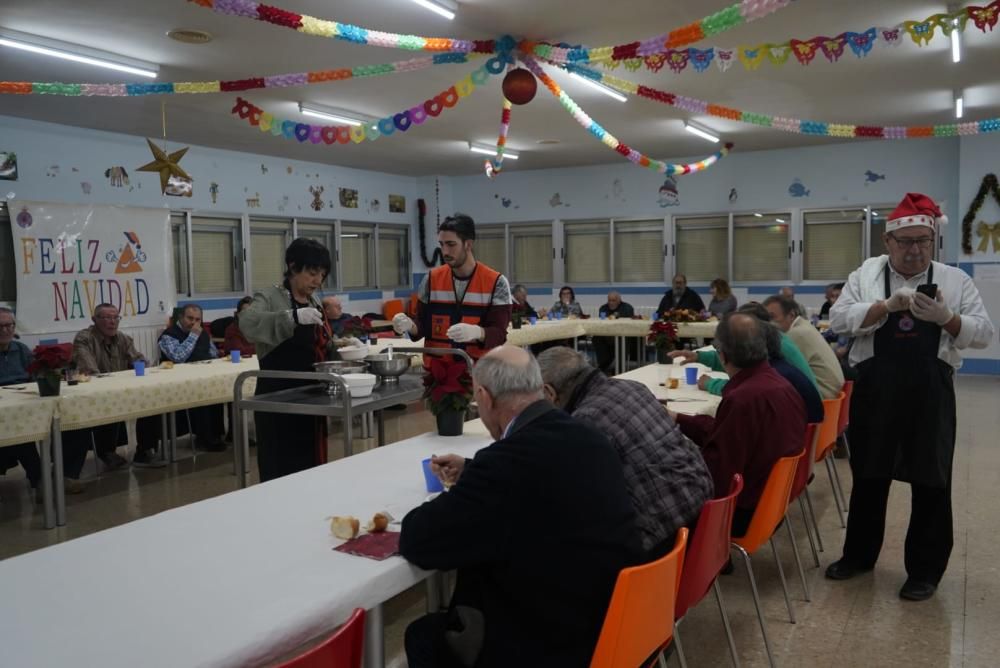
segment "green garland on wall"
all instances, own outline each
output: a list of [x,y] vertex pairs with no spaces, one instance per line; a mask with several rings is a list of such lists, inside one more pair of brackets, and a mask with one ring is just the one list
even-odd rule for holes
[[979,190],[963,220],[962,225],[962,248],[964,253],[968,255],[972,255],[972,236],[974,219],[987,198],[990,193],[1000,206],[1000,184],[996,175],[991,173],[986,175],[983,180]]

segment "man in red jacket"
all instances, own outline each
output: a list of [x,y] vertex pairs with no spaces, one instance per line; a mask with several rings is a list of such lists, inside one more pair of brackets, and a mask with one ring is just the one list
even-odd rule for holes
[[716,497],[727,494],[733,474],[738,473],[744,477],[744,488],[737,500],[733,523],[733,536],[744,536],[773,466],[780,458],[797,454],[803,449],[806,419],[804,402],[793,386],[770,366],[763,323],[755,317],[740,313],[730,313],[725,316],[718,326],[714,343],[730,379],[725,388],[715,417],[677,415],[675,419],[685,435],[701,446],[703,456],[714,481]]

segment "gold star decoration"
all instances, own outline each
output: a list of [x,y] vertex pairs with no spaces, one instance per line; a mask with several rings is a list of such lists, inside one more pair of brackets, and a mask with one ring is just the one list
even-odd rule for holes
[[160,176],[161,186],[161,193],[165,194],[169,178],[175,176],[193,181],[189,175],[177,164],[187,151],[189,146],[168,154],[147,138],[147,142],[155,160],[136,169],[137,171],[158,172]]

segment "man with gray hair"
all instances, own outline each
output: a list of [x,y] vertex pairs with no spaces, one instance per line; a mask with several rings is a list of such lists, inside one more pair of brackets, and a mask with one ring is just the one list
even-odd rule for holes
[[[633,305],[623,302],[620,292],[613,290],[608,293],[606,304],[600,307],[599,315],[604,318],[631,318],[635,315]],[[596,336],[592,338],[599,368],[606,373],[610,372],[615,361],[614,342],[614,337]]]
[[589,664],[619,570],[642,560],[641,543],[618,455],[605,437],[543,400],[541,374],[536,360],[523,349],[504,345],[485,354],[473,371],[474,394],[483,420],[495,442],[479,451],[471,461],[454,455],[433,458],[439,474],[454,485],[445,493],[408,513],[403,521],[399,553],[422,569],[458,570],[457,585],[448,611],[425,616],[408,626],[404,640],[410,668],[466,666],[576,666]]
[[579,420],[606,436],[618,452],[647,555],[651,558],[662,556],[672,547],[676,531],[683,526],[694,526],[704,503],[712,497],[714,485],[700,451],[684,435],[652,393],[642,384],[628,380],[607,378],[600,370],[591,366],[585,356],[567,347],[554,347],[540,354],[538,359],[549,400]]
[[715,417],[672,415],[685,434],[701,447],[703,456],[714,480],[716,497],[728,493],[733,475],[739,473],[744,477],[744,489],[737,499],[733,522],[733,536],[744,536],[773,466],[782,457],[799,454],[804,446],[806,412],[803,400],[792,386],[770,366],[763,322],[754,316],[738,312],[726,314],[717,328],[714,344],[730,380],[724,389]]

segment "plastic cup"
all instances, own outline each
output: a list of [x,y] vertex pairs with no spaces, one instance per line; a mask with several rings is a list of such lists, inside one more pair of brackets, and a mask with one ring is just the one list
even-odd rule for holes
[[231,350],[230,356],[232,363],[241,363],[241,351],[237,349]]
[[599,318],[600,320],[604,320],[608,317],[607,316],[606,312],[601,311],[600,313],[599,311]]
[[698,380],[698,373],[699,369],[693,366],[685,367],[685,371],[686,383],[689,385],[696,385]]
[[145,375],[145,362],[142,360],[136,360],[133,364],[135,375],[140,377]]
[[530,316],[529,319],[529,321],[531,325],[535,325],[537,322],[537,317],[535,316]]
[[431,458],[422,460],[422,467],[426,485],[426,489],[428,493],[441,492],[444,490],[443,483],[432,470],[431,465]]

